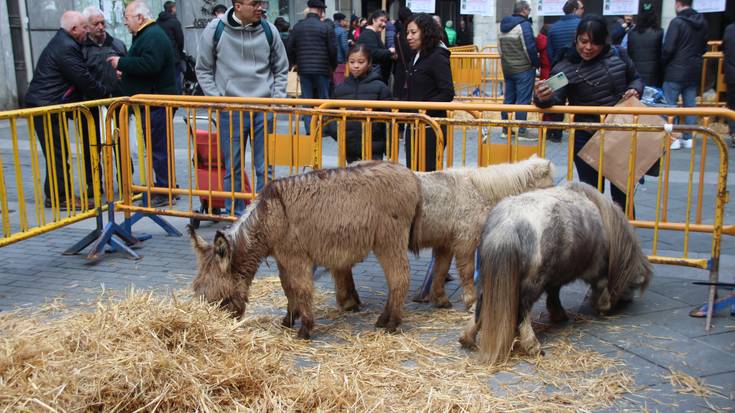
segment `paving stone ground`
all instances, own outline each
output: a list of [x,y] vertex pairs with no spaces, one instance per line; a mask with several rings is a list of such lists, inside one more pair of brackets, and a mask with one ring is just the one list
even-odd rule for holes
[[[580,344],[588,345],[625,363],[636,380],[637,390],[614,404],[608,411],[706,411],[712,409],[730,412],[735,406],[735,319],[727,312],[716,315],[713,331],[704,332],[704,320],[688,317],[688,311],[706,299],[706,287],[692,285],[693,281],[707,281],[708,272],[690,268],[656,265],[652,284],[644,296],[622,309],[615,316],[587,326],[578,340]],[[70,303],[92,299],[103,290],[124,290],[131,287],[162,292],[189,287],[195,273],[195,260],[187,237],[169,237],[148,221],[135,226],[135,231],[148,233],[154,236],[136,249],[144,257],[136,262],[118,253],[109,253],[93,263],[80,256],[62,256],[62,252],[94,227],[94,220],[84,222],[29,239],[0,249],[0,311],[8,311],[20,306],[33,306],[60,296]],[[386,287],[382,271],[376,259],[370,256],[354,268],[353,272],[361,298],[367,308],[379,308],[384,304]],[[684,215],[683,206],[686,198],[689,157],[681,151],[672,155],[670,210],[672,215]],[[691,394],[680,394],[665,377],[670,370],[682,371],[714,386],[721,395],[705,399]],[[591,311],[585,300],[588,287],[576,282],[562,290],[562,302],[570,313],[592,318]],[[723,239],[720,279],[731,283],[735,277],[735,241],[726,235]],[[411,258],[411,293],[417,291],[430,264],[430,251],[423,251],[418,258]],[[636,195],[636,212],[641,216],[652,213],[655,197],[655,186],[647,184],[638,188]],[[710,257],[711,245],[710,237],[694,233],[689,241],[690,256]],[[681,252],[684,241],[680,233],[662,233],[658,254]],[[566,149],[566,138],[564,144],[549,143],[547,156],[556,162],[558,176],[565,176],[564,158]],[[210,240],[216,230],[224,228],[225,223],[202,223],[201,235]],[[322,270],[317,270],[316,283],[319,288],[332,289],[332,278]],[[452,280],[446,287],[456,308],[461,306],[457,282]],[[646,253],[652,253],[652,232],[641,230],[639,234]],[[7,128],[0,128],[0,154],[10,147]],[[710,163],[704,181],[705,195],[715,189]],[[260,267],[259,275],[276,273],[275,262],[269,260]],[[406,311],[431,311],[429,304],[407,303]],[[543,305],[536,305],[534,315],[536,320],[547,321]],[[182,219],[169,219],[181,231],[189,221]],[[334,154],[334,142],[325,138],[325,152]],[[730,224],[735,220],[731,207],[726,211],[725,222]],[[10,206],[17,205],[17,195],[9,194]],[[27,150],[21,152],[22,162],[29,164]],[[476,157],[470,146],[469,160]],[[177,122],[177,135],[184,126]],[[326,163],[334,162],[334,158],[326,157]],[[11,172],[4,163],[6,177]],[[712,218],[704,213],[704,223]],[[180,151],[186,144],[177,142]],[[709,147],[708,156],[716,156]],[[453,267],[451,272],[455,279],[457,275]],[[179,207],[188,203],[185,198]],[[181,167],[186,164],[182,156]]]

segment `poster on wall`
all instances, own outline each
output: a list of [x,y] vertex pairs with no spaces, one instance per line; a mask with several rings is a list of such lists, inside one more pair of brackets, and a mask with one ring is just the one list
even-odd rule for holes
[[694,0],[692,6],[696,11],[701,13],[720,12],[724,12],[726,8],[726,0]]
[[639,8],[639,0],[604,0],[603,11],[603,15],[637,15]]
[[435,11],[435,0],[406,0],[406,7],[410,8],[413,13],[428,13],[433,14]]
[[538,16],[560,16],[564,15],[563,11],[563,7],[567,0],[538,0]]
[[472,15],[491,16],[495,16],[495,0],[461,0],[460,9],[460,14],[465,15]]

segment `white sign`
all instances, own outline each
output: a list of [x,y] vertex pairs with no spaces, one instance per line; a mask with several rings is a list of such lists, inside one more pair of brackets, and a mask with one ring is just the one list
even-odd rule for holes
[[435,11],[435,0],[406,0],[406,6],[414,13],[428,13],[433,14]]
[[563,7],[567,0],[538,0],[538,16],[560,16],[564,15]]
[[603,7],[603,15],[637,15],[639,8],[639,0],[604,0]]
[[694,0],[692,6],[696,11],[701,13],[718,12],[724,12],[726,7],[726,0]]
[[465,15],[471,15],[494,16],[495,14],[495,0],[461,0],[460,10],[460,14]]

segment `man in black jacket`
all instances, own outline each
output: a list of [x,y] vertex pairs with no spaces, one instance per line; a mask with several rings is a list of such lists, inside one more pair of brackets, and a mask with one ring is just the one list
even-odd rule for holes
[[[93,98],[109,97],[110,91],[91,74],[84,61],[81,45],[87,37],[87,24],[81,13],[67,10],[62,16],[60,22],[61,27],[45,48],[40,56],[25,98],[26,106],[35,107],[81,101],[84,97]],[[37,115],[34,119],[34,128],[47,162],[46,175],[44,184],[45,206],[50,207],[54,205],[61,209],[67,209],[67,196],[74,196],[65,189],[64,175],[71,177],[68,161],[71,156],[68,145],[62,137],[58,117],[53,116],[47,131],[43,117]],[[48,131],[51,147],[46,146],[45,137]],[[53,166],[53,177],[48,175],[52,164]],[[80,206],[80,201],[74,200],[75,207]],[[90,198],[87,205],[93,205]],[[53,156],[53,165],[49,157]]]
[[[672,20],[666,33],[663,46],[661,63],[665,70],[663,89],[666,100],[671,105],[676,105],[681,94],[684,107],[696,107],[697,86],[700,79],[703,60],[702,55],[707,51],[708,24],[703,15],[691,8],[692,0],[676,0],[675,5],[677,16]],[[671,150],[681,149],[682,143],[685,148],[692,148],[691,134],[685,133],[682,141],[678,139],[671,144]],[[686,124],[696,124],[696,118],[692,116],[686,116]]]
[[183,92],[183,74],[185,70],[184,53],[184,39],[182,27],[176,16],[176,3],[173,1],[166,1],[164,4],[164,10],[160,13],[156,22],[165,32],[169,38],[174,52],[174,61],[176,69],[176,80],[179,93]]
[[[322,0],[309,0],[307,4],[308,10],[306,17],[295,25],[292,32],[289,36],[287,50],[290,64],[296,64],[299,75],[303,98],[314,98],[325,99],[329,98],[330,80],[333,72],[337,65],[337,49],[335,31],[328,23],[322,21],[326,7]],[[309,132],[310,117],[304,116],[307,133]]]

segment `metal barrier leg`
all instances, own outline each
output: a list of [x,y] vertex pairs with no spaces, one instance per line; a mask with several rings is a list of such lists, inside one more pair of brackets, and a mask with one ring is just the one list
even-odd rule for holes
[[[149,218],[166,232],[168,236],[182,237],[182,233],[174,227],[163,218],[157,215],[139,212],[135,212],[128,220],[126,218],[125,227],[130,235],[132,236],[132,226],[142,219],[145,218]],[[148,234],[142,234],[135,237],[139,240],[146,240],[152,237]],[[143,193],[142,205],[148,207],[148,201],[147,194]]]
[[423,282],[420,288],[418,293],[411,299],[415,302],[428,302],[428,295],[430,291],[433,280],[433,272],[434,264],[435,260],[433,254],[428,268]]
[[100,209],[96,218],[96,229],[95,229],[71,247],[63,252],[62,255],[75,255],[94,242],[99,238],[102,233],[103,229],[103,224],[102,213],[101,209]]
[[127,255],[128,257],[137,260],[142,257],[128,246],[136,244],[140,241],[122,228],[120,225],[115,222],[114,213],[114,202],[108,202],[108,222],[104,227],[98,239],[93,244],[91,250],[87,255],[87,259],[94,260],[98,259],[105,246],[109,245],[114,251],[119,251]]

